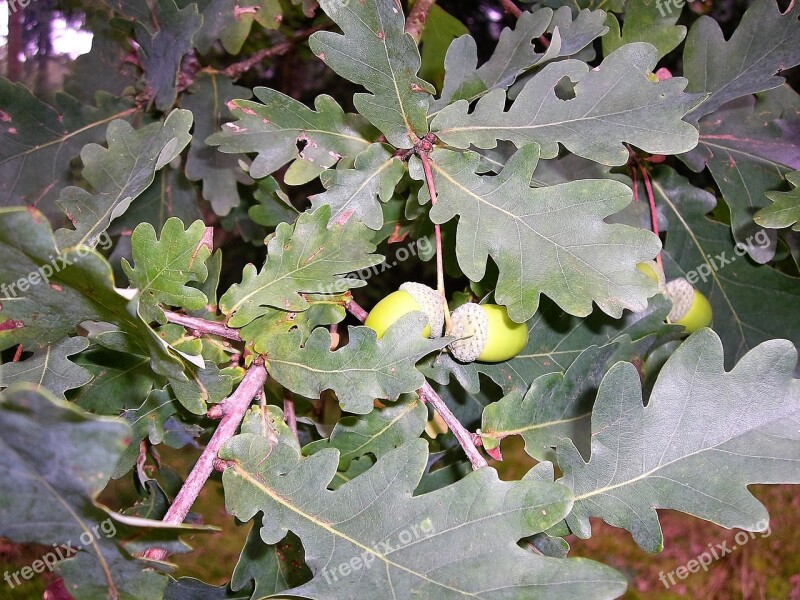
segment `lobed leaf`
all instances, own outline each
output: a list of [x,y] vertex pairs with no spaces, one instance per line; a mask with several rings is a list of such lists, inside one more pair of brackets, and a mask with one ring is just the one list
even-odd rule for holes
[[220,299],[220,308],[228,318],[228,326],[242,327],[259,317],[269,313],[269,307],[295,312],[307,310],[310,305],[302,293],[338,294],[364,284],[362,280],[340,277],[347,273],[381,263],[381,256],[370,253],[376,248],[369,240],[371,233],[362,223],[353,220],[327,228],[330,217],[330,207],[323,206],[313,212],[301,214],[294,226],[284,223],[279,224],[275,235],[268,244],[268,255],[263,268],[259,273],[252,264],[245,267],[242,283],[233,285]]
[[317,398],[326,390],[333,390],[343,410],[358,414],[366,414],[373,410],[373,399],[396,400],[401,394],[414,392],[425,383],[424,377],[414,366],[423,356],[445,347],[451,338],[427,339],[422,336],[422,330],[428,321],[422,313],[416,312],[401,318],[391,326],[379,341],[373,329],[365,327],[349,327],[349,340],[346,346],[331,352],[331,334],[324,328],[315,329],[303,346],[301,332],[295,330],[266,339],[265,365],[271,377],[294,393],[310,398]]
[[[527,82],[510,108],[506,111],[507,94],[499,89],[493,90],[478,101],[470,114],[468,101],[460,100],[443,109],[432,122],[431,129],[445,143],[461,148],[472,145],[482,148],[494,148],[500,140],[509,140],[518,147],[533,143],[541,145],[543,158],[555,158],[560,143],[575,154],[608,165],[624,165],[630,156],[624,142],[656,154],[674,154],[691,150],[697,143],[697,129],[681,119],[699,101],[696,96],[682,93],[687,81],[679,77],[657,82],[649,77],[659,55],[654,47],[643,42],[623,45],[593,69],[580,60],[566,60],[547,65]],[[574,99],[560,99],[555,87],[563,80],[574,82]]]
[[532,317],[538,307],[540,294],[545,293],[565,311],[578,316],[589,315],[593,300],[606,313],[618,319],[623,309],[640,310],[646,308],[646,298],[655,292],[655,286],[634,266],[639,262],[651,259],[659,249],[659,240],[648,232],[624,225],[609,225],[602,220],[627,205],[631,199],[631,188],[612,180],[581,180],[544,188],[530,188],[530,182],[538,160],[539,148],[532,145],[520,150],[511,158],[499,176],[480,176],[476,174],[480,162],[477,154],[440,150],[431,154],[438,198],[429,215],[434,223],[444,223],[459,215],[456,253],[462,272],[473,281],[480,281],[485,274],[487,258],[491,256],[499,268],[499,277],[495,291],[495,301],[508,307],[510,318],[521,323]]
[[435,90],[432,85],[417,76],[421,63],[419,51],[412,37],[404,32],[405,18],[400,3],[394,0],[360,0],[356,2],[337,0],[320,0],[321,9],[342,29],[342,34],[324,31],[314,32],[309,41],[312,51],[341,77],[365,87],[370,94],[357,93],[353,99],[356,109],[384,134],[389,143],[398,148],[411,148],[417,139],[428,132],[426,116],[431,97]]
[[800,483],[800,439],[797,432],[800,415],[800,383],[792,378],[798,351],[786,340],[770,340],[748,352],[729,373],[724,370],[722,341],[710,330],[704,328],[685,341],[663,366],[647,406],[643,407],[639,376],[632,365],[621,363],[612,368],[602,381],[592,415],[591,458],[587,463],[574,448],[560,447],[557,460],[565,476],[558,481],[572,489],[575,505],[566,522],[580,538],[591,535],[589,517],[600,516],[609,524],[629,530],[638,544],[648,551],[659,551],[664,545],[656,509],[676,509],[727,527],[759,532],[767,528],[767,510],[749,493],[747,486],[754,483]]

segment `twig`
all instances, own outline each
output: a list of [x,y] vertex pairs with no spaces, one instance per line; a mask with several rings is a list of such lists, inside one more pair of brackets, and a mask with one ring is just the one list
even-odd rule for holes
[[405,32],[410,34],[414,39],[417,44],[419,44],[430,11],[436,0],[417,0],[407,18],[405,26]]
[[285,421],[292,432],[293,432],[295,439],[299,439],[298,436],[297,424],[294,398],[292,392],[288,389],[284,389],[283,409]]
[[[267,373],[262,363],[256,362],[250,367],[236,390],[224,401],[225,413],[215,432],[193,468],[163,519],[165,523],[178,524],[182,523],[214,469],[214,463],[221,448],[235,433],[253,399],[262,391],[267,378]],[[159,548],[150,548],[143,554],[144,558],[155,560],[165,560],[168,551]]]
[[230,65],[222,71],[222,74],[232,79],[237,79],[243,74],[267,58],[278,56],[285,54],[297,43],[304,41],[314,33],[332,27],[333,22],[326,22],[299,33],[288,40],[260,50],[251,56],[241,61]]
[[[659,236],[658,218],[654,196],[649,175],[644,166],[637,159],[636,163],[642,176],[645,186],[650,206],[652,229],[653,233],[657,236]],[[657,263],[663,273],[663,265],[660,250],[656,257]]]
[[[489,465],[477,448],[470,433],[464,427],[441,398],[427,381],[418,391],[419,396],[422,401],[430,404],[447,424],[456,437],[475,470]],[[346,307],[349,312],[362,322],[367,313],[355,301],[351,301]]]
[[487,462],[480,453],[473,441],[472,434],[464,428],[464,427],[441,398],[426,381],[422,388],[418,392],[421,399],[431,405],[442,418],[449,427],[457,439],[472,465],[474,470],[488,466]]
[[172,323],[179,324],[198,332],[222,337],[236,341],[242,341],[238,331],[228,327],[222,323],[199,318],[193,317],[170,311],[164,311],[168,321]]
[[12,362],[16,363],[17,361],[18,363],[21,358],[23,353],[23,348],[22,344],[19,344],[16,349],[13,357]]
[[[446,331],[450,331],[450,315],[447,306],[447,300],[444,279],[444,273],[441,228],[439,224],[434,224],[437,268],[437,288],[442,297],[445,308],[445,315]],[[423,140],[421,147],[417,153],[422,162],[424,174],[431,200],[431,205],[435,207],[437,195],[432,171],[428,154],[432,148],[432,144],[427,140]]]
[[523,11],[520,8],[516,6],[512,0],[500,0],[500,3],[506,12],[507,12],[516,18],[520,17]]

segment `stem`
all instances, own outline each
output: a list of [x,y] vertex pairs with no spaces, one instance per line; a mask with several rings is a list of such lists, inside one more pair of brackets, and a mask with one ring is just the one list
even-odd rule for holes
[[[224,402],[225,413],[216,430],[206,446],[163,519],[165,523],[178,524],[182,523],[214,469],[214,462],[222,446],[234,435],[250,404],[263,388],[267,378],[267,372],[261,363],[254,363],[248,370],[237,389]],[[153,560],[165,560],[168,551],[158,548],[149,548],[142,557]]]
[[[418,391],[418,395],[422,401],[430,404],[448,425],[456,437],[475,470],[489,465],[477,448],[470,433],[464,427],[441,398],[426,381]],[[351,314],[363,322],[366,312],[355,301],[351,301],[346,307]]]
[[241,61],[230,65],[222,71],[222,74],[232,79],[237,79],[243,74],[267,58],[278,56],[285,54],[297,43],[304,41],[317,31],[332,28],[333,22],[326,22],[299,33],[287,41],[276,44],[270,47],[260,50],[251,56]]
[[298,437],[295,404],[292,392],[288,389],[284,389],[283,408],[285,420],[291,431],[293,432],[295,439],[299,439]]
[[214,335],[237,341],[242,341],[240,336],[237,330],[229,328],[225,324],[204,319],[193,317],[170,311],[164,311],[169,322],[181,325],[201,333]]
[[514,4],[512,0],[500,0],[500,3],[506,12],[507,12],[516,18],[518,18],[522,15],[522,10]]
[[407,18],[405,26],[405,32],[411,35],[417,44],[419,44],[430,11],[436,0],[416,0],[413,8]]
[[[443,299],[445,310],[446,331],[450,331],[450,314],[448,309],[444,278],[443,256],[441,231],[439,223],[434,225],[435,233],[436,256],[437,268],[437,288]],[[422,162],[424,174],[431,199],[431,205],[435,207],[437,195],[432,171],[427,151],[419,151],[418,154]]]
[[449,427],[457,439],[472,465],[474,470],[488,466],[487,462],[480,453],[473,441],[472,436],[464,427],[441,398],[426,381],[422,388],[418,392],[420,399],[430,404],[442,418]]
[[[636,163],[642,176],[645,186],[650,206],[652,229],[653,233],[657,236],[660,236],[659,231],[657,214],[655,201],[650,179],[646,169],[638,160]],[[656,257],[657,262],[663,273],[663,265],[660,250]]]

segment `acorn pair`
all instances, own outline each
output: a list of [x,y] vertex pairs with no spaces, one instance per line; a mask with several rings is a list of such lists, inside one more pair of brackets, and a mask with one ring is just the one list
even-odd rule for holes
[[[527,325],[513,322],[504,307],[493,304],[465,303],[457,308],[450,317],[450,327],[446,334],[456,339],[448,345],[451,356],[462,362],[502,362],[514,357],[526,346],[528,339]],[[423,336],[436,338],[441,337],[447,308],[443,297],[438,292],[422,284],[407,281],[399,289],[378,302],[368,316],[364,324],[376,331],[378,338],[382,337],[386,330],[403,315],[415,311],[422,311],[428,318],[428,324],[423,330]]]

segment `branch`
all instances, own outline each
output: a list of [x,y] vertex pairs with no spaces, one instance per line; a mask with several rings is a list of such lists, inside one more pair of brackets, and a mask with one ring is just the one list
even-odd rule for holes
[[417,44],[419,44],[430,11],[436,0],[417,0],[407,18],[405,26],[405,32],[411,35]]
[[500,3],[506,12],[507,12],[516,18],[520,17],[522,13],[522,10],[514,4],[513,0],[500,0]]
[[168,321],[169,322],[181,325],[199,333],[215,335],[236,341],[242,341],[242,340],[237,330],[229,328],[225,324],[204,319],[193,317],[170,311],[164,311]]
[[294,36],[289,40],[276,44],[268,48],[262,49],[246,59],[230,65],[221,72],[225,76],[235,80],[243,74],[267,58],[279,56],[286,54],[294,45],[307,39],[314,33],[321,30],[327,29],[333,26],[333,22],[326,22],[303,31]]
[[292,432],[295,438],[299,441],[296,416],[294,396],[288,388],[284,388],[283,409],[285,421]]
[[[418,391],[419,396],[422,401],[430,404],[442,418],[456,437],[475,470],[486,467],[488,463],[480,453],[475,444],[471,433],[467,431],[441,398],[427,381]],[[363,322],[367,314],[354,300],[346,305],[346,309],[359,320]]]
[[[163,519],[164,523],[177,524],[182,523],[214,469],[214,463],[221,448],[235,433],[252,401],[262,390],[267,378],[267,373],[262,363],[254,363],[248,370],[237,389],[219,406],[224,406],[224,415],[217,428]],[[165,560],[168,551],[158,548],[149,548],[142,557],[153,560]]]

